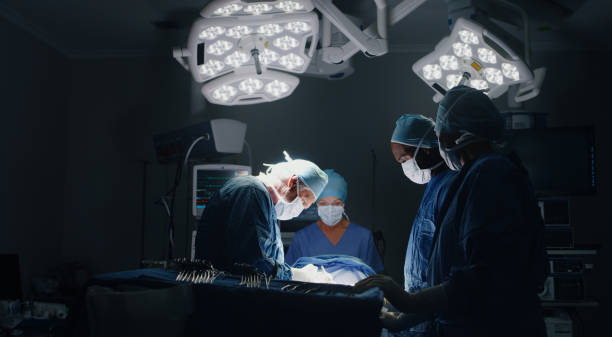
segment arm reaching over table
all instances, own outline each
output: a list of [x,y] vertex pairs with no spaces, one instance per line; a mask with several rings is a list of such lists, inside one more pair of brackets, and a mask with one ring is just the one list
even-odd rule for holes
[[374,275],[358,282],[354,287],[355,291],[359,293],[371,288],[377,287],[381,289],[390,303],[399,310],[404,313],[433,313],[446,311],[448,308],[448,299],[443,285],[427,288],[415,293],[409,293],[404,291],[391,277],[384,275]]

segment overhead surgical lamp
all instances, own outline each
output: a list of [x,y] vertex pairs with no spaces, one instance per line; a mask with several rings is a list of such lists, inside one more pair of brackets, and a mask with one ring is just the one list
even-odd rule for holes
[[[487,29],[494,28],[489,19],[486,15],[473,15],[477,8],[472,13],[464,2],[447,0],[449,7],[449,22],[453,22],[453,27],[450,35],[444,38],[435,46],[434,51],[419,59],[412,67],[413,72],[431,87],[435,92],[433,100],[438,103],[447,91],[461,83],[479,90],[483,90],[492,99],[500,97],[510,89],[509,102],[513,105],[538,96],[545,73],[544,67],[533,71],[528,67],[529,54],[529,38],[526,32],[523,43],[525,51],[523,57],[514,51],[505,40],[497,34],[503,34],[507,39],[509,35],[498,29]],[[526,14],[517,6],[502,0],[494,0],[490,2],[515,9],[520,12],[524,31],[528,32],[528,28]],[[484,23],[477,22],[463,17],[480,17]],[[461,9],[450,14],[455,5]],[[461,11],[466,12],[460,16],[456,14]],[[473,1],[474,5],[480,1]]]
[[[384,55],[388,52],[387,25],[396,23],[427,0],[404,0],[389,12],[385,0],[373,0],[377,9],[377,22],[362,30],[357,24],[335,6],[332,0],[213,0],[200,13],[201,17],[192,26],[188,41],[188,48],[173,48],[173,56],[186,70],[190,71],[196,83],[204,83],[202,93],[210,103],[225,105],[242,105],[276,101],[290,95],[300,83],[295,74],[304,74],[331,79],[341,79],[351,74],[353,70],[348,60],[359,51],[371,57]],[[332,25],[347,38],[346,43],[337,45],[332,43]],[[322,15],[315,14],[315,9]]]

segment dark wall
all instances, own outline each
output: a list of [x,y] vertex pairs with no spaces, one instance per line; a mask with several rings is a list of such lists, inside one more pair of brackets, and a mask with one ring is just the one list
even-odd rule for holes
[[150,125],[153,94],[150,89],[158,83],[148,59],[129,59],[95,59],[73,60],[71,66],[70,100],[66,174],[65,222],[63,228],[62,259],[67,260],[78,260],[84,262],[92,272],[102,272],[138,267],[140,248],[143,161],[151,151],[151,134]]
[[1,190],[0,213],[2,217],[0,228],[0,253],[19,254],[21,259],[21,268],[27,290],[30,277],[45,272],[48,267],[60,263],[61,233],[64,209],[66,146],[69,64],[67,59],[44,43],[4,20],[0,20],[0,40],[4,46],[0,55],[0,110],[2,117],[0,136],[2,140]]
[[[610,288],[612,281],[612,272],[608,266],[612,256],[612,228],[609,213],[612,191],[612,160],[609,155],[612,144],[609,127],[612,122],[611,110],[609,105],[610,85],[608,81],[612,75],[612,71],[606,64],[612,55],[611,51],[577,52],[566,51],[539,53],[534,54],[534,63],[548,67],[548,73],[543,92],[538,98],[527,104],[528,109],[549,113],[549,126],[594,126],[595,133],[597,184],[597,194],[592,196],[570,197],[570,220],[575,229],[575,240],[577,245],[600,245],[601,249],[595,265],[595,270],[587,285],[593,297],[601,303],[601,309],[582,309],[581,314],[586,337],[598,335],[604,330],[605,314],[610,312],[612,303]],[[573,161],[573,153],[566,153],[565,161]]]

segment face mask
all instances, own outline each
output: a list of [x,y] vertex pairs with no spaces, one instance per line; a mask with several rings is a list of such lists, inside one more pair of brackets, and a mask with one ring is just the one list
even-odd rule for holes
[[449,168],[454,171],[458,171],[461,170],[462,166],[459,154],[458,154],[457,150],[461,149],[470,144],[480,141],[480,139],[475,138],[471,138],[466,140],[466,138],[462,136],[456,141],[461,141],[463,138],[464,142],[463,142],[450,148],[445,148],[440,145],[439,149],[441,157],[445,160],[444,161]]
[[421,139],[413,156],[411,159],[407,160],[401,164],[404,174],[413,182],[419,184],[424,184],[428,183],[431,179],[431,170],[438,167],[442,163],[439,163],[430,168],[426,169],[421,169],[416,161],[416,158],[420,148],[423,139]]
[[291,202],[286,202],[280,197],[275,190],[276,195],[277,193],[278,201],[275,206],[276,213],[279,220],[289,220],[298,216],[304,209],[304,207],[301,199],[299,196],[299,182],[297,185],[297,195],[295,199]]
[[334,226],[339,223],[342,217],[344,210],[344,206],[320,206],[316,209],[318,209],[318,214],[324,224],[328,226]]
[[441,146],[440,145],[439,150],[440,154],[446,164],[449,168],[450,169],[454,171],[459,171],[462,167],[459,154],[457,152],[455,147],[453,148],[445,148]]

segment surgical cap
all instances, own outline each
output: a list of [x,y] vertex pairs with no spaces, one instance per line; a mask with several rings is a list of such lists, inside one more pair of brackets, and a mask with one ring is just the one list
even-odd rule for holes
[[328,179],[327,174],[323,171],[314,163],[306,160],[298,159],[292,159],[287,155],[287,162],[282,162],[271,166],[271,171],[273,172],[277,169],[282,170],[289,174],[294,174],[313,192],[315,199],[319,197],[320,194],[326,186]]
[[434,121],[422,115],[410,114],[404,114],[396,121],[396,125],[391,138],[391,142],[417,147],[421,142],[421,147],[428,148],[438,147],[438,140],[433,129]]
[[481,91],[462,85],[450,89],[440,103],[438,108],[436,125],[435,130],[439,132],[454,134],[460,134],[469,133],[481,138],[492,141],[497,140],[501,138],[504,124],[501,114],[490,98]]
[[339,174],[332,169],[328,169],[324,171],[328,177],[328,182],[325,188],[321,194],[320,193],[319,199],[330,196],[339,198],[344,203],[346,199],[347,195],[347,184],[344,178]]

